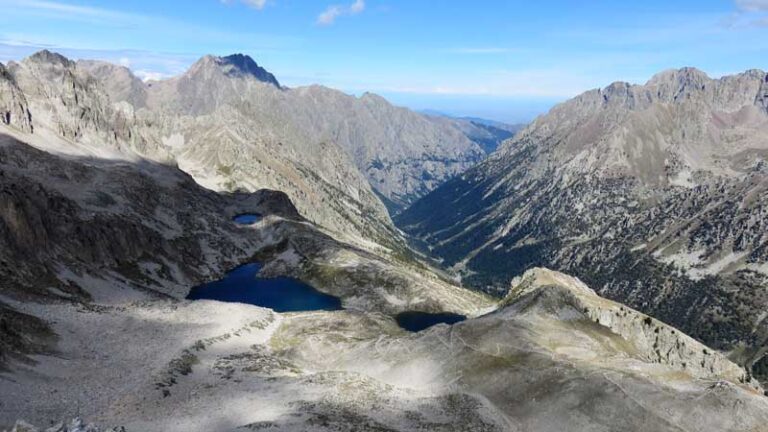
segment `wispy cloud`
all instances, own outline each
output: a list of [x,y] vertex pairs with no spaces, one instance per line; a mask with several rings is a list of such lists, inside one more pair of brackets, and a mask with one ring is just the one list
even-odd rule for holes
[[12,40],[0,39],[0,62],[15,61],[19,60],[43,49],[53,50],[73,60],[82,59],[89,59],[105,61],[123,66],[132,69],[135,75],[144,80],[167,78],[184,72],[200,56],[193,54],[185,54],[147,51],[141,50],[128,50],[112,49],[108,50],[71,48],[48,44],[38,44],[24,40]]
[[[267,3],[267,0],[240,0],[240,2],[248,6],[258,10],[263,10]],[[237,3],[238,0],[218,0],[224,4],[230,4]]]
[[365,8],[365,4],[364,0],[357,0],[349,7],[350,13],[355,14],[363,12]]
[[768,26],[768,0],[735,0],[736,11],[722,20],[725,27],[733,29],[753,27],[764,27]]
[[348,16],[360,14],[366,9],[365,0],[357,0],[349,6],[337,5],[332,5],[327,7],[317,18],[317,24],[325,26],[331,25],[341,16],[347,15]]
[[[183,35],[187,45],[193,46],[197,45],[224,44],[242,48],[243,40],[259,41],[260,48],[283,48],[287,44],[292,44],[298,41],[297,37],[234,31],[157,15],[124,12],[120,10],[82,6],[56,1],[24,0],[0,0],[0,9],[8,18],[16,16],[29,19],[44,19],[53,22],[61,22],[65,21],[91,24],[90,31],[109,29],[109,31],[122,30],[119,34],[122,40],[131,41],[139,38],[125,37],[133,32],[142,38],[149,34],[175,41],[180,40],[179,35]],[[104,45],[108,42],[92,38],[83,42],[89,48],[108,48]],[[65,42],[70,35],[54,34],[57,45],[66,45],[74,49],[73,43]],[[269,4],[272,0],[238,0],[256,6],[261,3]],[[37,44],[46,32],[38,32],[38,37],[29,38]],[[10,39],[7,34],[0,28],[0,38]],[[109,48],[116,48],[112,42]],[[144,48],[136,45],[130,48]]]
[[146,20],[146,16],[97,7],[85,6],[54,1],[22,0],[0,0],[0,8],[5,9],[3,13],[8,13],[8,7],[15,14],[20,14],[24,16],[65,21],[73,21],[101,25],[108,23],[113,26],[122,27]]
[[458,54],[477,55],[504,54],[514,52],[515,50],[509,48],[497,47],[464,47],[460,48],[455,48],[447,50],[448,53]]
[[735,2],[737,7],[741,10],[746,11],[753,11],[751,12],[760,11],[768,11],[768,0],[736,0]]
[[135,70],[134,73],[138,78],[145,82],[150,81],[157,81],[171,77],[172,75],[154,71],[142,70]]
[[69,15],[88,16],[97,18],[104,17],[108,17],[112,18],[119,17],[126,17],[131,15],[95,7],[82,6],[50,1],[38,1],[32,0],[30,1],[11,1],[6,3],[16,3],[25,7],[67,14]]

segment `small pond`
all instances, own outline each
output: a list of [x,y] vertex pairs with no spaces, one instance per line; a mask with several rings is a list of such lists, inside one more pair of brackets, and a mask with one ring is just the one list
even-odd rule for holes
[[227,274],[223,279],[195,287],[190,292],[187,298],[191,300],[199,300],[203,299],[250,304],[270,308],[277,312],[288,312],[326,310],[342,310],[340,298],[325,294],[298,280],[289,277],[261,278],[257,276],[262,266],[256,262],[238,267]]
[[258,214],[241,214],[234,217],[233,220],[236,223],[242,225],[251,225],[259,221],[262,217]]
[[417,332],[441,323],[449,324],[450,325],[466,320],[466,316],[452,313],[430,313],[411,311],[401,313],[396,316],[396,320],[399,326],[404,329],[413,332]]

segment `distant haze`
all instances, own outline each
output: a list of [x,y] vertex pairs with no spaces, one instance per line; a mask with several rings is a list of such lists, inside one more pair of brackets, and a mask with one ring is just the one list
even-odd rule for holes
[[382,93],[390,102],[419,111],[426,112],[434,111],[443,114],[455,117],[477,117],[511,124],[528,123],[540,115],[545,113],[553,106],[565,100],[565,98],[538,98],[504,97],[464,95],[442,95],[399,93],[386,93]]

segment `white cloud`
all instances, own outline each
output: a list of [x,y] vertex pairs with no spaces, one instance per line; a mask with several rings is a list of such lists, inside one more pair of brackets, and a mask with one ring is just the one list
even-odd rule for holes
[[60,20],[76,21],[93,24],[101,24],[108,23],[111,25],[123,26],[142,21],[146,21],[146,17],[141,15],[103,8],[77,5],[54,1],[20,0],[0,0],[0,9],[5,9],[4,13],[8,12],[7,8],[10,8],[13,13],[22,13],[33,14],[41,18],[54,18]]
[[[74,15],[82,15],[96,17],[111,17],[124,15],[107,10],[93,7],[81,6],[49,1],[36,1],[26,1],[21,3],[26,7]],[[11,2],[15,4],[19,2]]]
[[[248,6],[258,10],[262,10],[266,5],[268,0],[239,0],[244,4]],[[236,2],[238,0],[220,0],[220,3],[227,4],[231,4]]]
[[460,54],[503,54],[513,52],[513,50],[508,48],[496,47],[467,47],[463,48],[457,48],[448,50],[449,53]]
[[335,5],[328,6],[317,18],[317,24],[325,26],[332,25],[338,17],[346,15],[348,16],[360,14],[364,11],[366,6],[364,0],[357,0],[349,6]]
[[243,0],[243,3],[250,6],[260,10],[263,9],[266,4],[266,0]]
[[751,12],[760,11],[768,11],[768,0],[736,0],[735,2],[738,8],[745,11],[753,11]]
[[722,20],[722,24],[727,28],[735,28],[764,27],[768,26],[768,0],[734,0],[737,10],[733,13]]
[[339,6],[329,6],[326,10],[319,15],[317,19],[317,23],[321,25],[330,25],[334,23],[337,17],[342,14],[342,8]]
[[138,78],[145,82],[150,81],[156,81],[164,79],[169,77],[169,75],[160,72],[144,70],[137,70],[133,72]]
[[118,63],[122,66],[130,68],[131,64],[131,62],[129,58],[125,57],[121,57],[118,61]]
[[350,6],[349,10],[351,14],[357,14],[363,12],[365,8],[365,1],[363,0],[357,0]]

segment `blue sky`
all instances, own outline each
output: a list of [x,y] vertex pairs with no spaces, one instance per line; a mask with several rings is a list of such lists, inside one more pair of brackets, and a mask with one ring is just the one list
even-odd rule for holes
[[126,64],[142,77],[163,77],[181,73],[202,54],[247,53],[289,86],[319,83],[357,94],[370,90],[384,95],[394,102],[417,109],[433,109],[456,115],[476,115],[509,122],[526,121],[558,101],[615,81],[644,82],[659,70],[693,65],[715,77],[752,68],[768,69],[768,0],[525,1],[391,0],[202,0],[190,1],[0,0],[0,61],[19,59],[43,47],[77,58],[95,58]]

